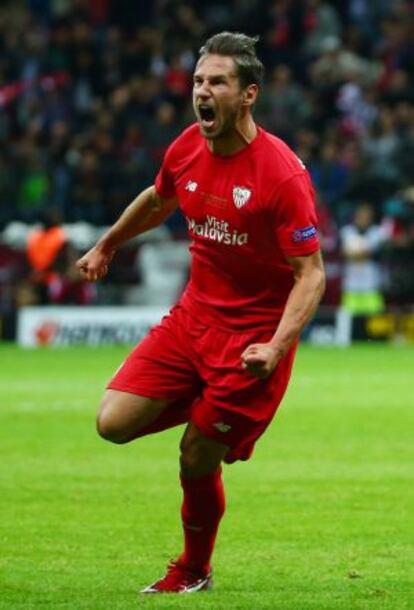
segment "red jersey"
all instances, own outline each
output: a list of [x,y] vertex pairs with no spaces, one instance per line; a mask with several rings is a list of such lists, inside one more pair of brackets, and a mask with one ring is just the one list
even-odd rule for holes
[[155,183],[157,192],[164,198],[178,196],[180,207],[187,220],[191,244],[192,263],[190,280],[179,303],[191,314],[209,324],[224,329],[241,331],[255,327],[275,329],[294,283],[293,272],[285,257],[310,255],[319,249],[313,191],[309,176],[302,163],[284,142],[260,128],[254,140],[242,150],[232,155],[222,156],[212,153],[200,132],[198,124],[192,124],[169,146]]

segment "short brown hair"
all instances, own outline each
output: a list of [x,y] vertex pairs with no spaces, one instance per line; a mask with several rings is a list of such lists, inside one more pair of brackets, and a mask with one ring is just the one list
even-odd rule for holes
[[244,88],[251,84],[261,85],[264,74],[264,66],[257,56],[255,46],[259,38],[257,37],[250,37],[242,33],[225,31],[211,36],[200,49],[199,53],[201,57],[208,54],[215,54],[225,56],[231,56],[234,60],[237,70],[237,75],[239,79],[241,87]]

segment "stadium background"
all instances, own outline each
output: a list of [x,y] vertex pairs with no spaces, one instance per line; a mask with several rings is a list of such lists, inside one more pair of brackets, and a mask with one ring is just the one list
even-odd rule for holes
[[[189,101],[191,74],[198,48],[208,35],[225,28],[261,35],[259,50],[268,70],[256,116],[259,123],[286,139],[308,166],[317,187],[320,227],[328,277],[328,290],[316,322],[305,333],[310,342],[300,347],[292,383],[276,420],[258,445],[253,460],[224,469],[228,506],[214,561],[216,591],[197,598],[196,608],[214,610],[412,610],[414,582],[413,395],[414,216],[413,3],[408,1],[356,0],[329,2],[314,0],[140,1],[122,0],[15,0],[0,5],[0,339],[0,609],[132,610],[137,607],[136,590],[154,580],[181,545],[177,451],[181,430],[177,428],[121,448],[101,441],[94,431],[95,412],[105,383],[130,348],[99,344],[136,340],[143,329],[179,293],[188,272],[187,243],[182,219],[176,214],[165,226],[120,250],[107,279],[94,288],[81,284],[72,268],[77,255],[89,247],[139,190],[151,183],[168,142],[193,119]],[[368,216],[375,243],[359,260],[374,264],[380,283],[367,287],[384,298],[375,314],[352,316],[341,304],[349,256],[344,245],[361,204],[370,204]],[[37,344],[48,344],[58,335],[62,344],[95,343],[95,347],[26,350],[8,341],[15,338],[17,314],[29,310],[33,322],[35,304],[40,321],[33,334]],[[188,609],[188,600],[166,598],[139,600],[139,606]],[[50,270],[41,268],[48,254],[42,229],[54,223]],[[354,337],[371,339],[344,349],[325,344],[349,342],[351,324]],[[57,334],[57,308],[75,306]],[[55,307],[51,319],[41,318],[47,304]]]
[[[16,312],[21,306],[38,304],[169,305],[178,295],[188,275],[186,228],[178,212],[161,229],[126,246],[115,259],[108,277],[96,289],[79,284],[73,272],[73,261],[116,219],[127,203],[143,188],[151,184],[168,144],[193,118],[191,106],[191,77],[198,50],[207,36],[224,28],[261,36],[258,49],[268,72],[256,111],[257,122],[287,141],[309,168],[318,193],[318,214],[329,284],[322,306],[329,320],[344,297],[348,263],[355,260],[355,252],[348,254],[349,231],[374,236],[356,255],[373,265],[376,279],[362,275],[362,291],[382,293],[378,303],[357,305],[346,301],[355,314],[381,314],[369,324],[357,324],[356,337],[413,339],[414,321],[410,313],[414,302],[414,45],[413,2],[356,0],[331,2],[316,0],[167,1],[139,2],[100,0],[23,0],[3,3],[0,9],[0,312],[3,338],[14,338]],[[42,242],[27,246],[37,222],[61,223],[67,242],[58,255],[52,255],[47,279],[38,260]],[[355,217],[364,208],[366,212],[365,227],[355,228]],[[316,340],[329,341],[332,333],[315,332]]]

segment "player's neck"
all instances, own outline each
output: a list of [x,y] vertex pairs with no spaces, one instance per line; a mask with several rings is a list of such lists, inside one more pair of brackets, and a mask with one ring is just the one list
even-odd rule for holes
[[232,131],[227,133],[220,138],[208,140],[208,146],[212,153],[222,156],[226,156],[234,154],[242,150],[253,141],[257,134],[257,127],[251,115],[248,115],[236,123],[235,127]]

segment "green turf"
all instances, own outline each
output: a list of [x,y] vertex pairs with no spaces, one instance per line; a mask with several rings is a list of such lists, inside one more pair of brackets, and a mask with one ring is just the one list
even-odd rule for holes
[[371,345],[346,350],[301,348],[291,387],[273,426],[261,440],[251,462],[225,467],[228,507],[222,526],[215,556],[215,591],[193,596],[136,596],[136,591],[162,573],[167,560],[179,551],[181,538],[178,520],[180,492],[177,482],[177,446],[181,431],[177,429],[121,447],[103,442],[94,433],[94,411],[105,381],[116,368],[127,350],[115,348],[23,351],[11,346],[0,346],[1,373],[0,390],[0,609],[8,610],[52,609],[125,610],[137,608],[234,610],[360,610],[414,609],[414,348]]

